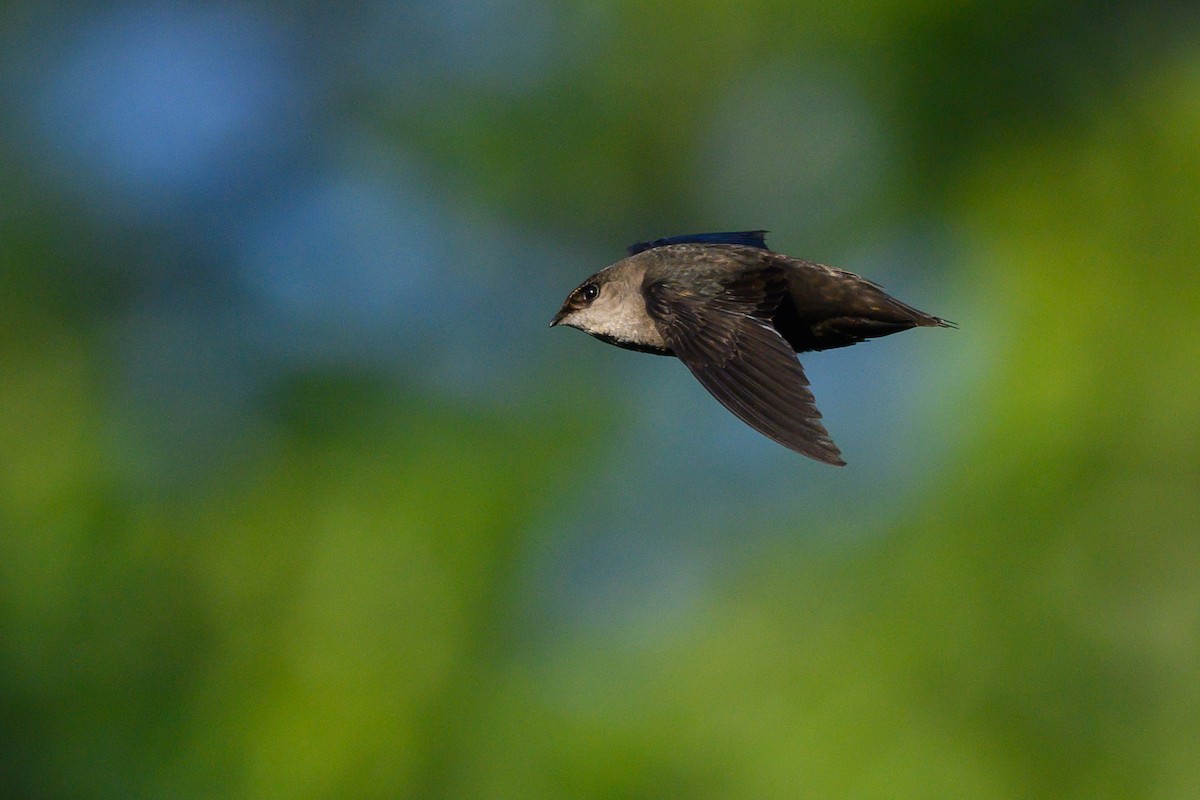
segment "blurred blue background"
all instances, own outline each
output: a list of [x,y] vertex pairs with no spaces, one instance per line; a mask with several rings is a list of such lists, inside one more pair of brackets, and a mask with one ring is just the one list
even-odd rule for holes
[[[390,2],[328,7],[234,0],[218,3],[3,3],[0,21],[0,795],[17,798],[596,797],[1200,797],[1200,279],[1200,13],[1192,3],[851,3]],[[915,332],[805,359],[818,401],[850,466],[826,468],[773,445],[720,409],[677,362],[622,351],[546,324],[568,291],[635,241],[685,232],[767,227],[774,249],[855,270],[960,330]]]

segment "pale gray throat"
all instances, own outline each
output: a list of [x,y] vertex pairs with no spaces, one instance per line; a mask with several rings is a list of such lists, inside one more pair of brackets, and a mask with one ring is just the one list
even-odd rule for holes
[[615,276],[605,288],[610,295],[587,311],[595,311],[585,317],[589,332],[614,343],[666,350],[666,344],[653,320],[647,312],[641,286],[645,270],[641,269],[622,270],[623,274]]

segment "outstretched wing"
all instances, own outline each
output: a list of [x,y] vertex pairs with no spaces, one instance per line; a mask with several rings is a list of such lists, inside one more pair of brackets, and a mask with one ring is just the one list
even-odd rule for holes
[[733,414],[756,430],[792,450],[828,464],[845,465],[821,421],[807,379],[793,349],[771,325],[771,315],[787,291],[787,280],[781,270],[769,268],[732,275],[720,283],[716,294],[696,295],[667,280],[652,281],[643,287],[647,309],[673,353],[680,358],[702,385]]
[[729,244],[764,249],[768,249],[765,240],[766,230],[755,230],[753,231],[744,231],[722,232],[691,234],[662,238],[647,242],[639,242],[629,246],[627,250],[627,255],[631,256],[650,249],[677,244],[693,243],[700,244]]

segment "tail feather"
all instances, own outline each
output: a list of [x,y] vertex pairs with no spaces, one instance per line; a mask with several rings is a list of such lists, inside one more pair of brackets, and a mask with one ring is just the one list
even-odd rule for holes
[[790,273],[790,297],[778,310],[775,319],[775,326],[798,352],[830,349],[852,345],[868,339],[889,335],[916,327],[957,327],[954,323],[921,311],[889,295],[877,284],[845,271],[804,262],[804,267]]

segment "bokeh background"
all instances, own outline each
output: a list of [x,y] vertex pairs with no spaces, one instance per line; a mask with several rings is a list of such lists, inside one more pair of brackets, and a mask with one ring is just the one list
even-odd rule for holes
[[[15,798],[793,798],[797,797],[1200,798],[1200,11],[1193,3],[697,2],[490,0],[298,4],[227,2],[3,3],[0,19],[0,796]],[[618,350],[546,323],[568,291],[640,238],[765,227],[775,249],[857,270],[960,330],[922,330],[805,360],[828,425],[850,463],[840,471],[808,461],[758,436],[718,407],[677,362]]]

